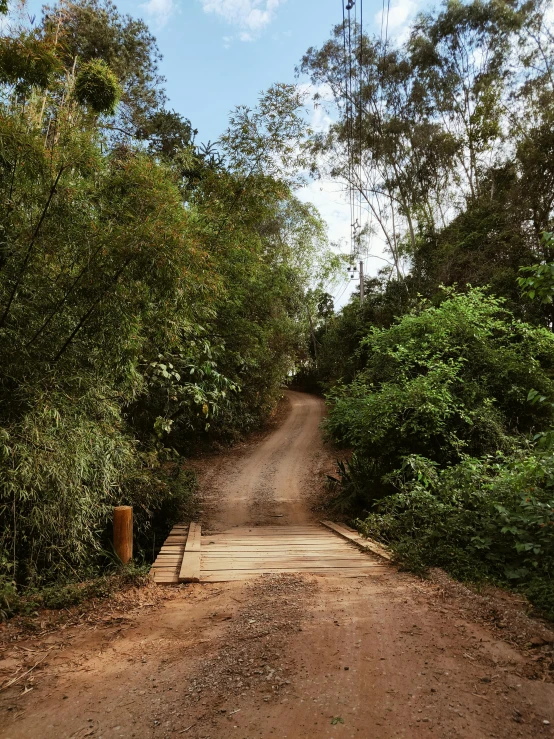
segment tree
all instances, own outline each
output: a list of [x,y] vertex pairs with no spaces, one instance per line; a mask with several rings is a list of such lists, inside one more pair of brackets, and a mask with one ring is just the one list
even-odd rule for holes
[[121,102],[118,106],[116,120],[109,125],[112,132],[127,137],[137,137],[138,132],[156,134],[156,126],[151,119],[163,111],[166,101],[163,85],[165,81],[159,70],[159,64],[162,58],[155,39],[144,22],[127,15],[122,15],[111,0],[62,0],[55,6],[45,6],[40,30],[45,39],[55,39],[60,60],[66,70],[71,71],[92,63],[104,62],[117,78],[121,86]]
[[[234,437],[253,427],[273,409],[284,381],[306,339],[305,305],[311,282],[333,270],[322,222],[314,207],[300,203],[291,190],[297,180],[298,148],[291,137],[304,135],[297,91],[281,85],[263,95],[257,108],[237,110],[220,146],[195,146],[193,126],[182,116],[159,107],[164,94],[154,81],[155,42],[142,24],[120,16],[111,3],[78,1],[49,10],[39,33],[20,29],[0,41],[1,100],[0,145],[0,337],[4,350],[0,379],[0,563],[20,585],[87,576],[100,571],[111,507],[123,501],[134,505],[138,540],[151,553],[154,527],[159,541],[182,514],[192,486],[182,482],[176,458],[201,441]],[[125,55],[137,48],[139,67]]]

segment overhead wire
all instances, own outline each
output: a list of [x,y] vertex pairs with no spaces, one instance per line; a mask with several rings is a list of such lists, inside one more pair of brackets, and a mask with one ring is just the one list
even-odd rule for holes
[[[352,222],[352,215],[351,192],[350,188],[351,144],[349,132],[349,86],[347,41],[346,22],[345,1],[342,0],[342,14],[343,22],[342,26],[343,36],[343,55],[345,92],[344,96],[345,104],[345,125],[346,137],[347,159],[347,173],[346,177],[348,185],[348,195],[350,210],[350,219]],[[352,252],[352,237],[350,228],[350,249]]]
[[[356,0],[342,0],[343,22],[343,38],[345,93],[345,126],[347,157],[347,180],[349,207],[351,220],[350,233],[350,252],[353,259],[359,256],[365,267],[370,257],[369,253],[374,217],[373,209],[369,205],[364,226],[364,197],[369,203],[371,181],[365,182],[365,174],[363,160],[363,128],[365,107],[364,100],[364,55],[363,0],[358,0],[359,8],[359,17]],[[388,35],[390,12],[390,0],[382,0],[381,25],[380,31],[381,65],[384,65],[388,44]],[[385,95],[381,92],[375,103],[375,113],[378,129],[382,127],[385,101]],[[352,21],[353,21],[357,38],[353,38]],[[358,145],[356,148],[355,133],[357,128]],[[371,71],[368,66],[368,85]],[[358,55],[356,71],[355,59]],[[377,91],[381,87],[378,80]],[[346,290],[347,284],[341,294]]]
[[336,303],[341,299],[345,292],[349,284],[351,284],[350,281],[348,281],[343,288],[339,295],[335,297],[334,295],[333,298],[333,302]]
[[360,242],[360,251],[363,253],[361,240],[363,231],[363,145],[363,94],[364,90],[363,81],[363,4],[363,0],[360,0],[360,17],[358,29],[359,47],[358,52],[359,56],[358,63],[359,70],[358,89],[358,136],[359,140],[358,155],[359,160],[358,165],[358,187]]
[[355,9],[355,0],[349,0],[346,7],[348,14],[348,46],[347,93],[348,116],[347,121],[347,135],[349,142],[349,198],[351,222],[351,256],[355,257],[356,237],[355,222],[356,208],[353,184],[354,174],[354,129],[353,116],[354,108],[353,104],[352,79],[353,75],[352,58],[352,27],[351,11],[354,6]]

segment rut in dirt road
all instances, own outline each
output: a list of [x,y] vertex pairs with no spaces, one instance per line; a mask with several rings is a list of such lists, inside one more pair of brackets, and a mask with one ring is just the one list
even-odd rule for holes
[[[42,616],[40,631],[32,637],[12,622],[2,630],[5,674],[20,675],[17,683],[0,694],[0,739],[128,739],[171,739],[182,736],[192,739],[394,739],[538,739],[554,737],[553,633],[548,627],[528,618],[516,600],[505,594],[474,595],[439,572],[426,582],[388,566],[377,576],[350,579],[296,574],[258,577],[249,581],[162,587],[153,584],[99,603],[95,610],[72,609],[63,625]],[[331,468],[334,453],[324,448],[318,428],[324,410],[321,399],[289,392],[289,412],[278,428],[262,439],[205,460],[199,470],[209,525],[215,531],[239,525],[316,523],[310,509],[318,483],[323,493],[323,470]]]

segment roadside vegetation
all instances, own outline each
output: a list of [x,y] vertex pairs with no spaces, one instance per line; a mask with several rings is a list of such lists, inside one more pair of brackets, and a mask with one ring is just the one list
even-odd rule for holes
[[[512,586],[525,593],[540,612],[554,619],[554,32],[550,5],[542,0],[451,0],[417,18],[404,42],[368,37],[357,27],[338,26],[323,47],[309,49],[298,67],[315,84],[317,105],[332,106],[334,124],[316,135],[307,128],[303,97],[294,85],[277,84],[261,95],[256,108],[236,107],[217,143],[201,143],[193,123],[172,110],[165,95],[156,41],[144,23],[120,14],[110,0],[77,0],[46,7],[40,19],[5,17],[0,44],[0,604],[3,615],[42,604],[68,602],[116,587],[101,578],[118,567],[110,544],[112,506],[125,503],[134,506],[136,561],[128,577],[139,577],[174,522],[194,513],[195,480],[183,461],[199,445],[236,440],[268,418],[292,372],[305,387],[325,392],[329,406],[327,434],[354,454],[340,462],[334,488],[336,507],[365,533],[388,544],[403,563],[419,572],[437,565],[460,579]],[[383,243],[382,268],[338,314],[323,287],[341,264],[328,246],[322,217],[294,194],[308,172],[346,183],[356,210],[370,213],[369,224],[353,231],[353,255],[363,254],[370,240]]]
[[183,457],[196,445],[236,439],[267,417],[280,395],[280,388],[305,342],[308,316],[315,305],[314,274],[328,275],[333,265],[319,213],[294,197],[304,165],[299,144],[307,135],[301,100],[294,86],[276,85],[261,96],[256,109],[237,107],[217,144],[199,144],[193,124],[169,108],[158,68],[160,56],[155,40],[143,22],[120,14],[108,0],[77,0],[48,7],[31,26],[26,15],[6,17],[0,41],[0,339],[0,593],[3,612],[14,610],[17,593],[93,578],[115,566],[110,527],[112,505],[134,506],[136,560],[148,560],[175,521],[192,512],[195,478],[183,468]]
[[346,57],[342,25],[320,49],[309,49],[300,66],[336,110],[337,122],[311,142],[318,174],[340,176],[370,215],[370,226],[355,235],[355,248],[362,253],[370,233],[384,242],[383,267],[377,276],[366,280],[363,306],[358,293],[338,314],[320,313],[310,371],[329,401],[328,435],[354,455],[340,464],[334,486],[336,507],[356,522],[362,532],[390,545],[401,562],[420,572],[437,565],[460,579],[509,585],[523,591],[542,613],[554,619],[554,312],[554,241],[552,237],[554,192],[554,37],[549,4],[536,0],[525,2],[447,1],[442,7],[417,17],[405,42],[398,44],[351,31],[356,40]]

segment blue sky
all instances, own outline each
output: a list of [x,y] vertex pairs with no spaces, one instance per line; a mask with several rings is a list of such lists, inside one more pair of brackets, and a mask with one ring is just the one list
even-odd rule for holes
[[[167,80],[167,89],[171,107],[190,119],[199,132],[200,141],[215,140],[225,127],[229,111],[238,104],[254,105],[259,93],[275,82],[295,82],[294,69],[309,46],[318,46],[329,37],[332,27],[342,21],[342,0],[114,0],[120,11],[145,19],[156,37],[163,56],[162,71]],[[388,26],[392,33],[416,9],[416,0],[391,0]],[[382,0],[366,0],[363,4],[364,25],[368,30],[379,33]],[[39,15],[43,3],[38,0],[27,0],[28,13]],[[357,0],[358,11],[362,0]]]
[[[276,82],[295,82],[295,68],[308,47],[321,45],[329,36],[333,26],[342,21],[342,0],[114,0],[120,11],[146,20],[157,39],[164,58],[160,68],[167,80],[166,85],[170,107],[191,120],[201,142],[214,141],[226,128],[229,112],[238,104],[254,106],[260,92]],[[300,198],[315,203],[328,224],[330,237],[333,241],[343,243],[346,252],[349,248],[349,209],[336,182],[313,182],[300,193]],[[390,0],[389,21],[389,36],[394,37],[402,34],[424,0]],[[382,0],[364,0],[363,5],[364,27],[368,32],[380,34]],[[352,289],[346,278],[332,290],[339,305],[343,304]],[[374,275],[383,263],[377,256],[366,261],[366,271]],[[27,0],[27,13],[40,15],[42,3],[38,0]],[[358,13],[362,0],[356,0]],[[378,244],[374,253],[380,253]]]

